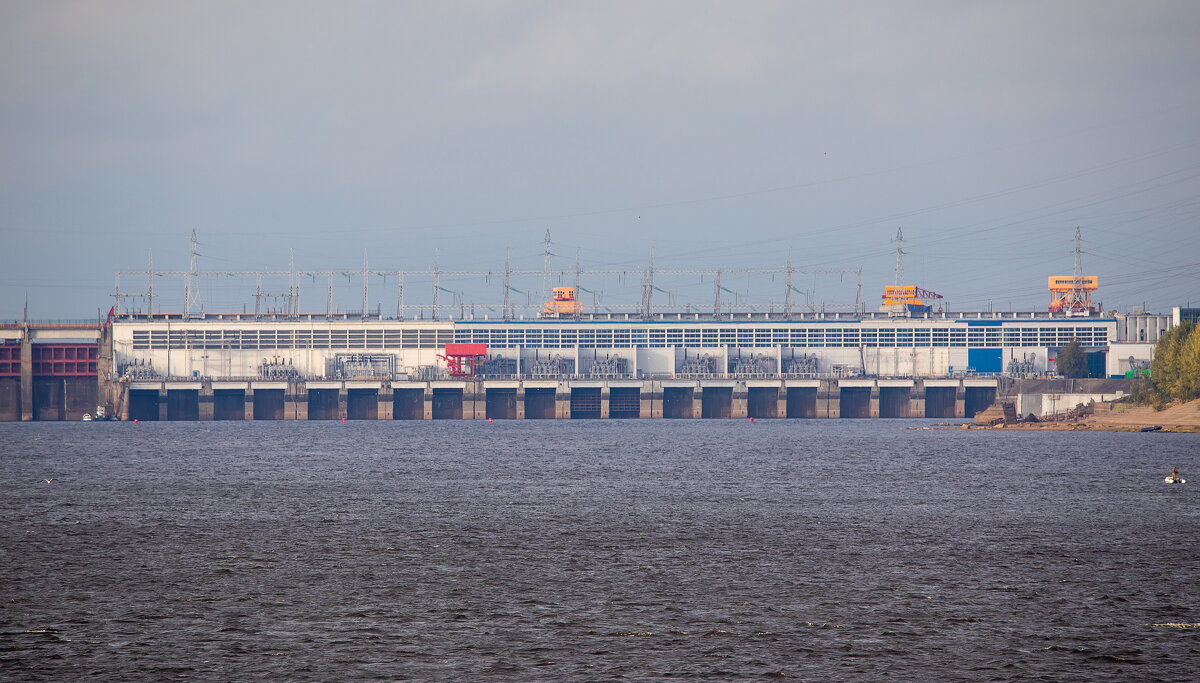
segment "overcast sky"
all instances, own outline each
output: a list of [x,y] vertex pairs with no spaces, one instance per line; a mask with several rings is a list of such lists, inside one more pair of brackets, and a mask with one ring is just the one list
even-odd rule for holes
[[[791,257],[797,269],[863,269],[864,297],[872,309],[894,276],[893,236],[902,225],[906,239],[905,280],[943,294],[953,310],[1045,309],[1047,275],[1072,273],[1074,227],[1082,228],[1084,273],[1099,275],[1106,309],[1200,304],[1200,3],[1192,2],[313,2],[42,2],[0,4],[0,319],[19,318],[27,293],[31,318],[92,317],[111,306],[114,271],[144,269],[151,248],[158,269],[187,268],[189,232],[199,234],[201,269],[286,269],[293,248],[297,269],[360,269],[366,248],[372,269],[427,269],[438,255],[442,269],[500,270],[508,248],[514,267],[541,268],[543,233],[552,233],[555,266],[639,270],[652,252],[659,268],[777,267]],[[846,279],[813,276],[799,285],[815,303],[848,304],[856,294]],[[712,301],[713,286],[693,277],[661,282],[677,303]],[[206,311],[254,303],[250,292],[215,283],[202,290]],[[485,306],[500,299],[496,281],[449,278],[448,286]],[[605,285],[605,302],[637,304],[637,274]],[[752,292],[749,280],[729,283],[748,303],[782,299],[782,290]],[[394,307],[394,281],[372,284],[371,306]],[[306,308],[325,309],[325,283],[305,281]],[[351,280],[339,279],[338,306],[358,308]],[[429,283],[407,282],[409,300],[429,299]],[[180,281],[163,278],[155,287],[179,301]]]

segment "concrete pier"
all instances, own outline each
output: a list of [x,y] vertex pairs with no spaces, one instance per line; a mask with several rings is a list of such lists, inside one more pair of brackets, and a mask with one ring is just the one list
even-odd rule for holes
[[21,341],[20,350],[21,357],[20,362],[20,413],[22,421],[29,421],[34,419],[34,398],[32,365],[32,350],[31,337],[28,335]]

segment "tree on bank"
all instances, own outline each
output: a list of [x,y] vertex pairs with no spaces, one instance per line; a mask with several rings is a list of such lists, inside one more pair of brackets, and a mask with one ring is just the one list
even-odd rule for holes
[[1073,339],[1065,346],[1059,349],[1055,360],[1057,372],[1064,377],[1073,378],[1080,378],[1088,376],[1088,366],[1086,354],[1078,340]]
[[1190,322],[1183,322],[1163,336],[1155,346],[1151,369],[1151,378],[1156,393],[1164,400],[1180,400],[1185,401],[1200,397],[1200,329]]

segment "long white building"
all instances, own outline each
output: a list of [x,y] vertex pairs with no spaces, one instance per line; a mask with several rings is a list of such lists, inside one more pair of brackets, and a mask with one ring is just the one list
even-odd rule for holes
[[921,317],[891,317],[885,314],[815,313],[778,318],[763,314],[741,314],[720,319],[698,314],[663,314],[647,320],[621,315],[583,315],[580,319],[478,320],[435,321],[362,319],[308,315],[287,318],[210,314],[204,317],[158,316],[115,320],[112,333],[114,371],[143,378],[260,378],[285,375],[311,379],[342,379],[366,373],[391,379],[438,379],[446,377],[447,365],[441,358],[447,344],[485,344],[488,358],[481,375],[657,378],[682,375],[853,376],[936,378],[972,375],[1036,375],[1053,373],[1055,351],[1075,339],[1088,351],[1093,376],[1119,377],[1149,361],[1154,342],[1172,325],[1172,315],[1114,314],[1086,317],[1009,312],[932,314]]

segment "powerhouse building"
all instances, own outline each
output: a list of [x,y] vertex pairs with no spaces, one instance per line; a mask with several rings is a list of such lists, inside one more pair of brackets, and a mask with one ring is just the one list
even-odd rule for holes
[[720,318],[698,314],[659,314],[648,320],[620,314],[587,314],[568,319],[490,320],[392,320],[306,315],[283,318],[236,314],[193,317],[162,315],[119,319],[112,324],[113,364],[118,375],[170,378],[264,378],[273,374],[312,379],[338,379],[367,376],[398,380],[446,379],[447,364],[441,357],[450,344],[481,344],[487,347],[475,374],[481,377],[533,376],[655,378],[681,375],[940,378],[962,376],[1039,375],[1053,373],[1056,350],[1076,340],[1088,351],[1090,375],[1119,378],[1145,365],[1155,342],[1172,324],[1172,316],[1150,314],[1073,317],[1043,313],[979,312],[896,317],[880,313],[813,313],[776,317],[766,314],[738,314]]

